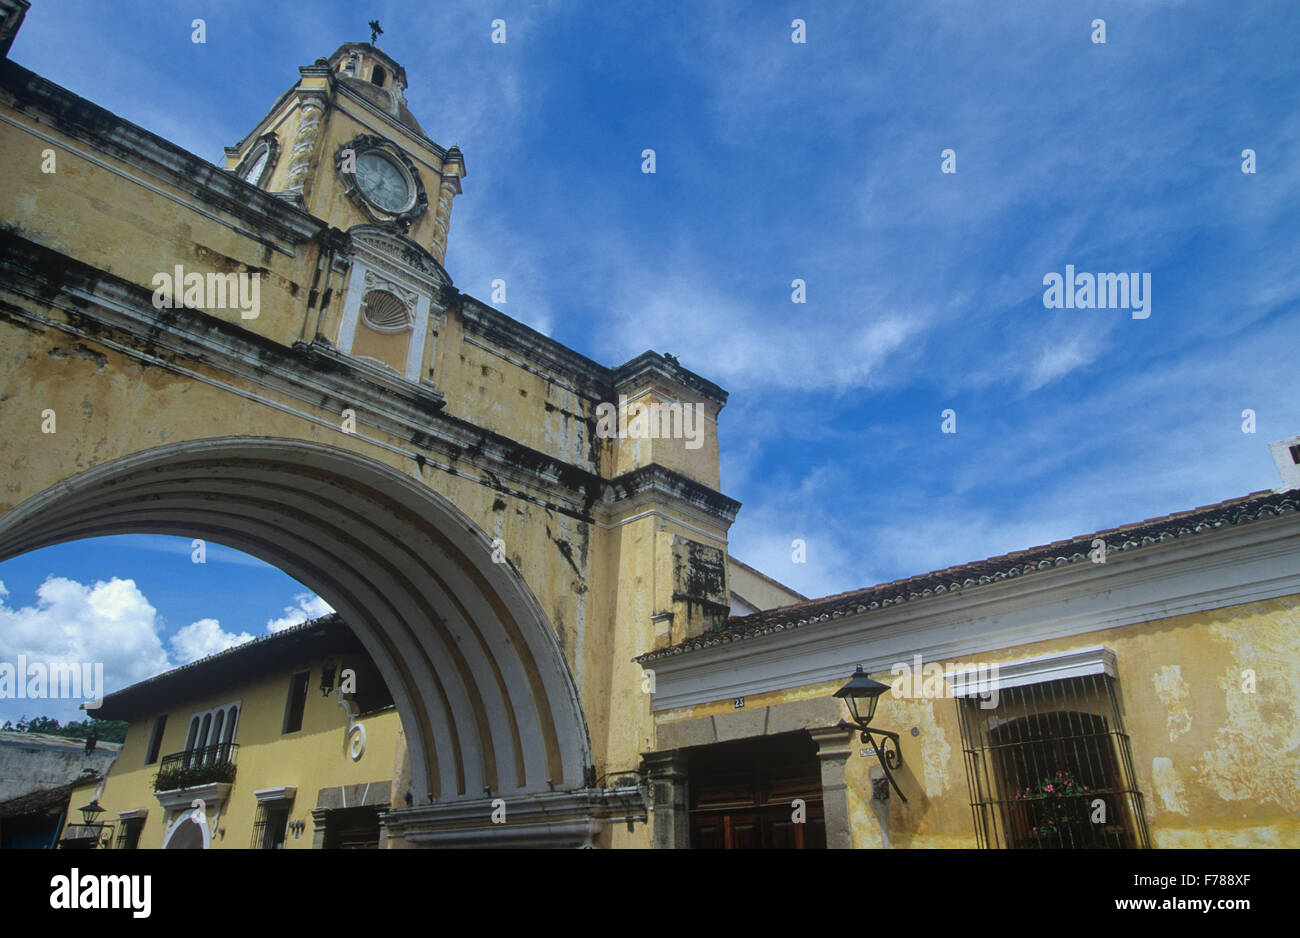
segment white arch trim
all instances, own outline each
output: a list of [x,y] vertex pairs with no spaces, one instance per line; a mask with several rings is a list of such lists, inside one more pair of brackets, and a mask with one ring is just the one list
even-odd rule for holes
[[181,812],[166,829],[162,845],[164,849],[171,847],[173,838],[184,831],[183,825],[192,823],[198,827],[202,838],[202,849],[211,849],[211,835],[206,817],[197,807]]
[[316,591],[340,613],[373,657],[394,696],[407,739],[414,804],[483,797],[485,790],[508,796],[583,788],[592,758],[578,694],[553,631],[531,590],[511,565],[491,563],[491,539],[446,498],[383,463],[321,444],[291,439],[223,438],[171,444],[113,460],[54,484],[0,518],[0,560],[44,546],[87,537],[132,533],[152,533],[204,538],[260,557]]

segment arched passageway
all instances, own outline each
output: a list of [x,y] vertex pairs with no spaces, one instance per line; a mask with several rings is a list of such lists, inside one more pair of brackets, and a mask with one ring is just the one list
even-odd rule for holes
[[167,534],[202,538],[246,552],[282,569],[328,601],[362,640],[388,684],[401,716],[410,758],[412,799],[415,806],[583,789],[592,755],[577,693],[552,630],[529,588],[508,564],[493,564],[490,540],[451,503],[426,486],[370,459],[316,443],[284,439],[224,438],[168,445],[107,462],[49,487],[0,518],[0,560],[49,545],[86,537],[134,533]]

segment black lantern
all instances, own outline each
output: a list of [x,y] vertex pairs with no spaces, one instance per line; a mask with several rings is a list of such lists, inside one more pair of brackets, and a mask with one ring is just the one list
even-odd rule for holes
[[[859,665],[848,683],[834,694],[845,701],[855,722],[864,726],[869,725],[874,715],[880,695],[889,690],[889,686],[871,679]],[[865,715],[861,712],[865,706]]]
[[92,801],[78,810],[82,813],[85,826],[94,828],[96,819],[105,811],[99,804],[96,798]]
[[328,696],[333,689],[336,667],[333,657],[328,657],[323,664],[322,669],[321,684],[322,696]]
[[833,695],[847,702],[853,721],[841,720],[837,725],[841,728],[858,730],[861,735],[861,742],[870,744],[878,759],[888,781],[903,802],[907,801],[894,779],[891,771],[903,765],[898,734],[870,726],[881,695],[888,690],[889,686],[871,679],[859,664],[850,680]]

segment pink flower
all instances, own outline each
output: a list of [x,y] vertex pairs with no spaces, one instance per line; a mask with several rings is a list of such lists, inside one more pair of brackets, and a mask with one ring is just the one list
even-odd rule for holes
[[1049,793],[1054,792],[1054,786],[1050,784],[1045,787],[1045,791]]

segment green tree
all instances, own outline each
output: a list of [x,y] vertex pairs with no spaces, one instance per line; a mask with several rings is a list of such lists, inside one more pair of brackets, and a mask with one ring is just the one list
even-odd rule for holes
[[37,733],[75,739],[86,739],[93,734],[97,740],[118,743],[124,742],[128,723],[124,721],[103,720],[92,716],[86,721],[71,721],[61,726],[57,719],[44,716],[28,718],[24,715],[15,723],[7,719],[0,730],[28,733]]

